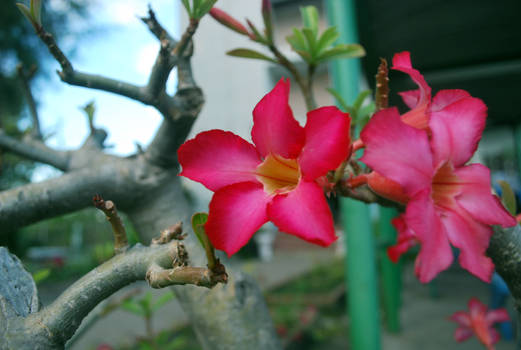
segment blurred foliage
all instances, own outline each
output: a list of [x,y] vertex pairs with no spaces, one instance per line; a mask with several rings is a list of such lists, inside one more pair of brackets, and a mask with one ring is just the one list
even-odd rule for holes
[[[24,67],[38,66],[37,77],[44,77],[53,71],[46,67],[51,59],[44,44],[40,42],[28,20],[21,13],[15,5],[17,1],[11,0],[2,2],[0,8],[0,127],[10,135],[19,138],[28,130],[22,127],[20,122],[24,119],[28,119],[28,114],[24,109],[25,102],[21,84],[16,72],[17,63],[22,63]],[[43,24],[48,31],[54,34],[59,43],[85,31],[77,26],[79,19],[87,18],[87,0],[54,0],[43,2],[42,16]],[[0,190],[20,185],[29,181],[34,167],[34,163],[13,155],[0,152]],[[67,40],[70,45],[65,45],[68,52],[72,51],[74,47],[74,40]],[[38,91],[33,85],[33,93],[37,102],[39,96]]]
[[345,295],[343,291],[344,277],[344,268],[342,259],[330,264],[317,266],[315,269],[275,290],[268,292],[266,298],[278,332],[285,345],[285,349],[313,350],[324,349],[345,349],[346,343],[345,335],[348,331],[348,324],[345,309]]

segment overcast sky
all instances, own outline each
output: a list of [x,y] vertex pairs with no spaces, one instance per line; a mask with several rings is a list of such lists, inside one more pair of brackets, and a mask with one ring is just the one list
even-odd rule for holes
[[[178,1],[168,0],[111,0],[98,2],[89,9],[93,14],[89,22],[97,30],[76,42],[77,51],[71,60],[76,69],[86,72],[99,74],[137,84],[145,84],[159,48],[158,40],[151,35],[147,28],[137,17],[146,15],[149,2],[161,23],[177,38],[180,31],[178,24],[180,10]],[[38,86],[41,103],[39,107],[41,123],[44,133],[53,135],[47,142],[58,149],[71,149],[79,146],[88,134],[88,127],[84,113],[78,108],[95,99],[96,107],[95,126],[104,128],[109,134],[106,143],[115,146],[107,152],[122,155],[128,155],[136,150],[135,142],[145,145],[150,141],[161,120],[159,113],[153,108],[120,96],[84,88],[71,86],[60,82],[56,74],[52,74],[52,82],[46,81]],[[36,174],[35,180],[40,180],[51,175],[51,171],[43,169]],[[51,0],[51,6],[63,6],[65,0]],[[168,87],[171,92],[176,83],[171,77]],[[55,61],[50,63],[59,68]]]

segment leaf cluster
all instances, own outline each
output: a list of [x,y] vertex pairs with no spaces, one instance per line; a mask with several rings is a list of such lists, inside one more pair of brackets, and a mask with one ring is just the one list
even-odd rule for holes
[[190,18],[193,19],[198,20],[208,13],[213,6],[218,0],[182,0],[182,3]]

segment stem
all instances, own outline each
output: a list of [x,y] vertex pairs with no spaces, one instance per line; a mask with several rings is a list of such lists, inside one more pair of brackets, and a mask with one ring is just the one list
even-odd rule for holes
[[311,83],[307,81],[302,76],[294,64],[287,59],[277,48],[274,44],[270,44],[268,47],[277,59],[278,63],[285,67],[291,74],[297,83],[301,90],[305,101],[307,110],[309,111],[317,107],[313,95],[311,87]]

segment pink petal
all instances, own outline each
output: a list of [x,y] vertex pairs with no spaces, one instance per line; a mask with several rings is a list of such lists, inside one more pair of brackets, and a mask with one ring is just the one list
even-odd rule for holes
[[252,130],[252,139],[261,155],[265,157],[270,153],[276,154],[288,159],[296,158],[300,152],[304,143],[304,130],[295,119],[288,103],[290,86],[289,80],[285,81],[282,78],[271,91],[258,103],[253,111],[253,118],[254,124]]
[[265,193],[261,184],[249,182],[244,182],[228,186],[216,191],[209,205],[209,216],[205,228],[209,238],[214,247],[225,252],[230,256],[234,254],[249,241],[252,236],[262,225],[268,221],[267,212],[267,206],[271,199],[271,197]]
[[398,233],[398,236],[396,245],[390,247],[386,250],[391,261],[395,263],[399,260],[400,256],[409,250],[410,248],[419,243],[414,234],[407,226],[404,217],[404,215],[400,215],[392,220],[392,223]]
[[400,92],[397,93],[402,97],[403,102],[411,109],[414,109],[418,104],[420,97],[421,91],[418,89],[414,90],[412,90]]
[[486,319],[489,324],[491,325],[495,323],[502,322],[506,322],[510,321],[510,317],[506,309],[502,308],[501,309],[497,309],[488,311],[486,315]]
[[415,268],[415,272],[421,282],[426,283],[432,280],[441,271],[449,267],[453,259],[452,251],[445,231],[437,212],[435,210],[433,202],[430,196],[430,190],[423,190],[416,195],[408,204],[406,209],[405,218],[406,224],[414,233],[421,244],[421,248],[416,260]]
[[211,190],[215,191],[225,186],[236,183],[248,181],[258,182],[254,173],[257,167],[261,162],[257,153],[253,145],[233,133],[220,130],[210,130],[199,134],[193,139],[186,141],[178,150],[178,160],[182,167],[182,171],[179,175],[184,176],[201,183]]
[[445,90],[440,90],[434,97],[432,101],[431,107],[431,111],[435,112],[441,110],[447,106],[462,99],[468,97],[472,97],[467,91],[458,89],[447,89]]
[[432,164],[432,156],[426,132],[410,126],[401,121],[397,108],[390,108],[377,112],[361,132],[361,138],[366,146],[362,161],[385,177],[389,178],[402,186],[406,194],[412,196],[419,190],[430,187],[434,171]]
[[492,194],[490,188],[490,170],[482,164],[472,164],[459,168],[455,170],[455,175],[461,179],[462,185],[461,194],[456,197],[456,200],[459,205],[471,214],[474,219],[484,224],[491,225],[500,225],[504,227],[508,227],[516,225],[516,221],[514,217],[510,215],[502,205],[497,196]]
[[419,87],[420,92],[418,101],[418,105],[429,102],[430,100],[431,89],[426,82],[422,74],[417,70],[412,67],[410,56],[410,53],[405,51],[400,53],[395,54],[393,58],[393,64],[392,69],[400,71],[408,74],[411,78]]
[[474,297],[470,299],[468,303],[468,307],[471,319],[475,319],[481,315],[485,315],[488,309],[486,305],[482,303],[479,299],[478,299]]
[[282,231],[296,236],[309,242],[323,246],[328,246],[336,239],[332,215],[321,188],[315,183],[301,180],[297,187],[292,191],[285,195],[279,195],[275,197],[268,207],[268,215],[271,221]]
[[460,249],[459,262],[461,266],[484,281],[490,283],[494,267],[490,258],[485,255],[492,233],[492,229],[488,226],[477,222],[462,210],[458,213],[450,210],[443,211],[442,220],[450,241],[453,245]]
[[458,327],[455,331],[454,335],[454,339],[458,342],[462,342],[468,339],[473,335],[473,331],[471,329],[464,327]]
[[431,145],[433,150],[435,165],[450,159],[455,167],[459,167],[469,160],[476,150],[483,131],[485,126],[487,108],[481,100],[476,98],[468,97],[451,104],[440,111],[431,113],[429,125],[432,133]]
[[491,327],[492,328],[489,328],[490,344],[487,349],[489,350],[493,350],[495,349],[492,345],[496,343],[500,340],[501,337],[499,332],[495,329]]
[[313,110],[307,114],[307,122],[305,128],[305,143],[298,161],[305,180],[313,180],[325,174],[330,170],[336,169],[340,163],[348,157],[350,142],[350,125],[351,119],[347,113],[344,113],[334,106],[330,106]]
[[471,325],[471,321],[470,317],[468,313],[463,311],[459,311],[450,316],[450,320],[454,321],[461,325],[461,326],[470,327]]

